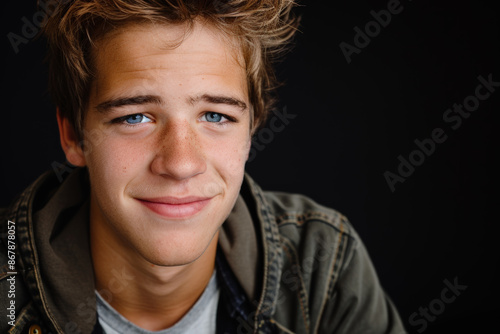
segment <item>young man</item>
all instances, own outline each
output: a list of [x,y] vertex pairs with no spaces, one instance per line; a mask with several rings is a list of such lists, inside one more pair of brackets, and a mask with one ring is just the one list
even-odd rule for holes
[[[405,333],[398,315],[379,284],[373,266],[357,234],[342,215],[299,195],[263,192],[244,171],[255,129],[263,123],[272,101],[268,93],[274,82],[270,60],[294,34],[297,22],[291,13],[292,1],[252,1],[76,0],[59,2],[45,26],[51,68],[50,85],[56,102],[61,144],[69,163],[78,167],[60,183],[58,172],[47,173],[29,187],[3,216],[2,227],[2,309],[9,313],[1,328],[16,333],[340,333]],[[15,298],[4,298],[14,288]]]

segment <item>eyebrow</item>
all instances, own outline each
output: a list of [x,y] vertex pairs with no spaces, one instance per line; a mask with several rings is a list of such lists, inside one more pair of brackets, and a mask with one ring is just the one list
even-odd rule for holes
[[163,104],[163,100],[159,96],[153,95],[138,95],[140,96],[125,97],[108,100],[97,105],[96,108],[100,113],[106,113],[115,108],[132,105],[155,104],[159,105]]
[[237,106],[243,111],[247,110],[248,108],[247,104],[239,99],[233,97],[222,95],[218,95],[204,94],[197,96],[188,98],[188,102],[192,105],[202,101],[214,104],[224,104],[232,106]]
[[[159,105],[163,104],[162,98],[156,95],[138,95],[140,96],[124,97],[107,100],[95,106],[97,110],[102,113],[107,113],[116,108],[133,105],[155,104]],[[246,103],[236,98],[223,95],[202,94],[198,96],[188,98],[188,102],[193,105],[202,101],[214,104],[224,104],[237,107],[244,111],[248,109],[248,107]]]

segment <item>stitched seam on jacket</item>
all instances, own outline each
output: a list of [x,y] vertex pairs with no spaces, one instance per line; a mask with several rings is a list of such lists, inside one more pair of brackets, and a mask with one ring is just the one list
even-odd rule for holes
[[332,262],[331,267],[329,278],[330,282],[326,286],[326,290],[324,296],[325,296],[321,305],[320,310],[320,314],[318,314],[317,321],[313,333],[317,333],[319,329],[319,325],[325,308],[326,303],[329,298],[331,289],[332,289],[337,279],[336,271],[337,265],[340,262],[339,257],[339,251],[342,244],[342,240],[344,237],[344,225],[340,219],[340,233],[338,238],[338,242],[334,257]]
[[339,242],[339,250],[342,250],[341,251],[340,255],[336,258],[336,262],[333,269],[332,274],[334,278],[331,283],[328,292],[328,296],[330,296],[333,292],[334,287],[337,280],[339,276],[340,268],[344,262],[345,254],[345,250],[346,252],[349,237],[348,236],[344,234]]
[[287,222],[290,220],[296,221],[299,225],[305,222],[310,219],[321,219],[326,221],[332,224],[336,224],[335,223],[338,219],[337,215],[333,215],[318,211],[306,211],[302,213],[293,213],[287,212],[280,215],[276,217],[278,224]]
[[270,319],[271,324],[272,323],[281,330],[289,334],[295,334],[295,333],[291,331],[279,323],[275,320],[274,319]]
[[[290,240],[282,236],[281,237],[283,244],[283,249],[289,258],[291,262],[296,264],[299,268],[298,276],[301,283],[302,289],[298,289],[298,296],[303,317],[306,328],[306,332],[309,332],[310,328],[309,310],[308,305],[309,304],[307,296],[305,292],[305,284],[301,273],[302,269],[298,260],[298,256]],[[293,252],[292,255],[289,251]]]
[[346,230],[345,221],[347,221],[346,217],[339,213],[335,215],[328,215],[323,212],[313,211],[307,211],[304,213],[285,213],[277,217],[276,216],[276,221],[279,226],[282,227],[289,224],[292,224],[298,227],[302,227],[312,221],[317,221],[333,228],[339,232],[343,234],[350,234]]

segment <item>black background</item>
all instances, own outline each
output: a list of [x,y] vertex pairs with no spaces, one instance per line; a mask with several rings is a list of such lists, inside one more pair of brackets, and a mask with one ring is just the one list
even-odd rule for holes
[[[356,26],[363,30],[366,23],[373,20],[370,11],[386,9],[388,1],[304,1],[298,11],[303,15],[302,26],[293,50],[277,68],[278,76],[286,84],[278,90],[280,101],[278,108],[296,116],[282,131],[273,133],[273,137],[247,166],[247,170],[264,189],[302,193],[345,214],[361,235],[373,259],[383,285],[396,304],[407,329],[414,334],[422,327],[409,324],[410,315],[440,297],[446,279],[468,287],[427,326],[425,333],[486,333],[489,325],[495,325],[499,298],[496,272],[499,266],[497,202],[494,190],[498,165],[497,134],[500,87],[454,131],[443,119],[444,111],[474,94],[479,75],[500,82],[499,11],[486,1],[458,1],[401,0],[402,12],[392,16],[391,22],[347,63],[339,45],[342,41],[353,45]],[[5,206],[25,187],[56,161],[61,163],[65,160],[59,145],[54,108],[48,97],[46,83],[47,70],[43,62],[44,47],[42,41],[31,41],[14,52],[7,38],[8,32],[21,33],[23,15],[31,20],[36,9],[33,1],[11,1],[2,3],[2,55],[1,138],[2,148],[0,205]],[[429,139],[434,128],[443,128],[448,138],[402,183],[397,183],[392,193],[384,177],[386,171],[397,173],[399,154],[406,158],[417,148],[413,140]]]

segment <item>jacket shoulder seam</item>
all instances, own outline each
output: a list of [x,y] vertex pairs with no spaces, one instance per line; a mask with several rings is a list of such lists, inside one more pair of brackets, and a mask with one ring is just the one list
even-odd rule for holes
[[335,214],[328,214],[322,211],[309,210],[299,213],[287,212],[275,217],[278,226],[282,227],[288,225],[292,225],[301,228],[314,223],[318,223],[333,228],[338,232],[346,235],[350,237],[354,237],[354,233],[352,233],[348,220],[345,216],[332,209]]

